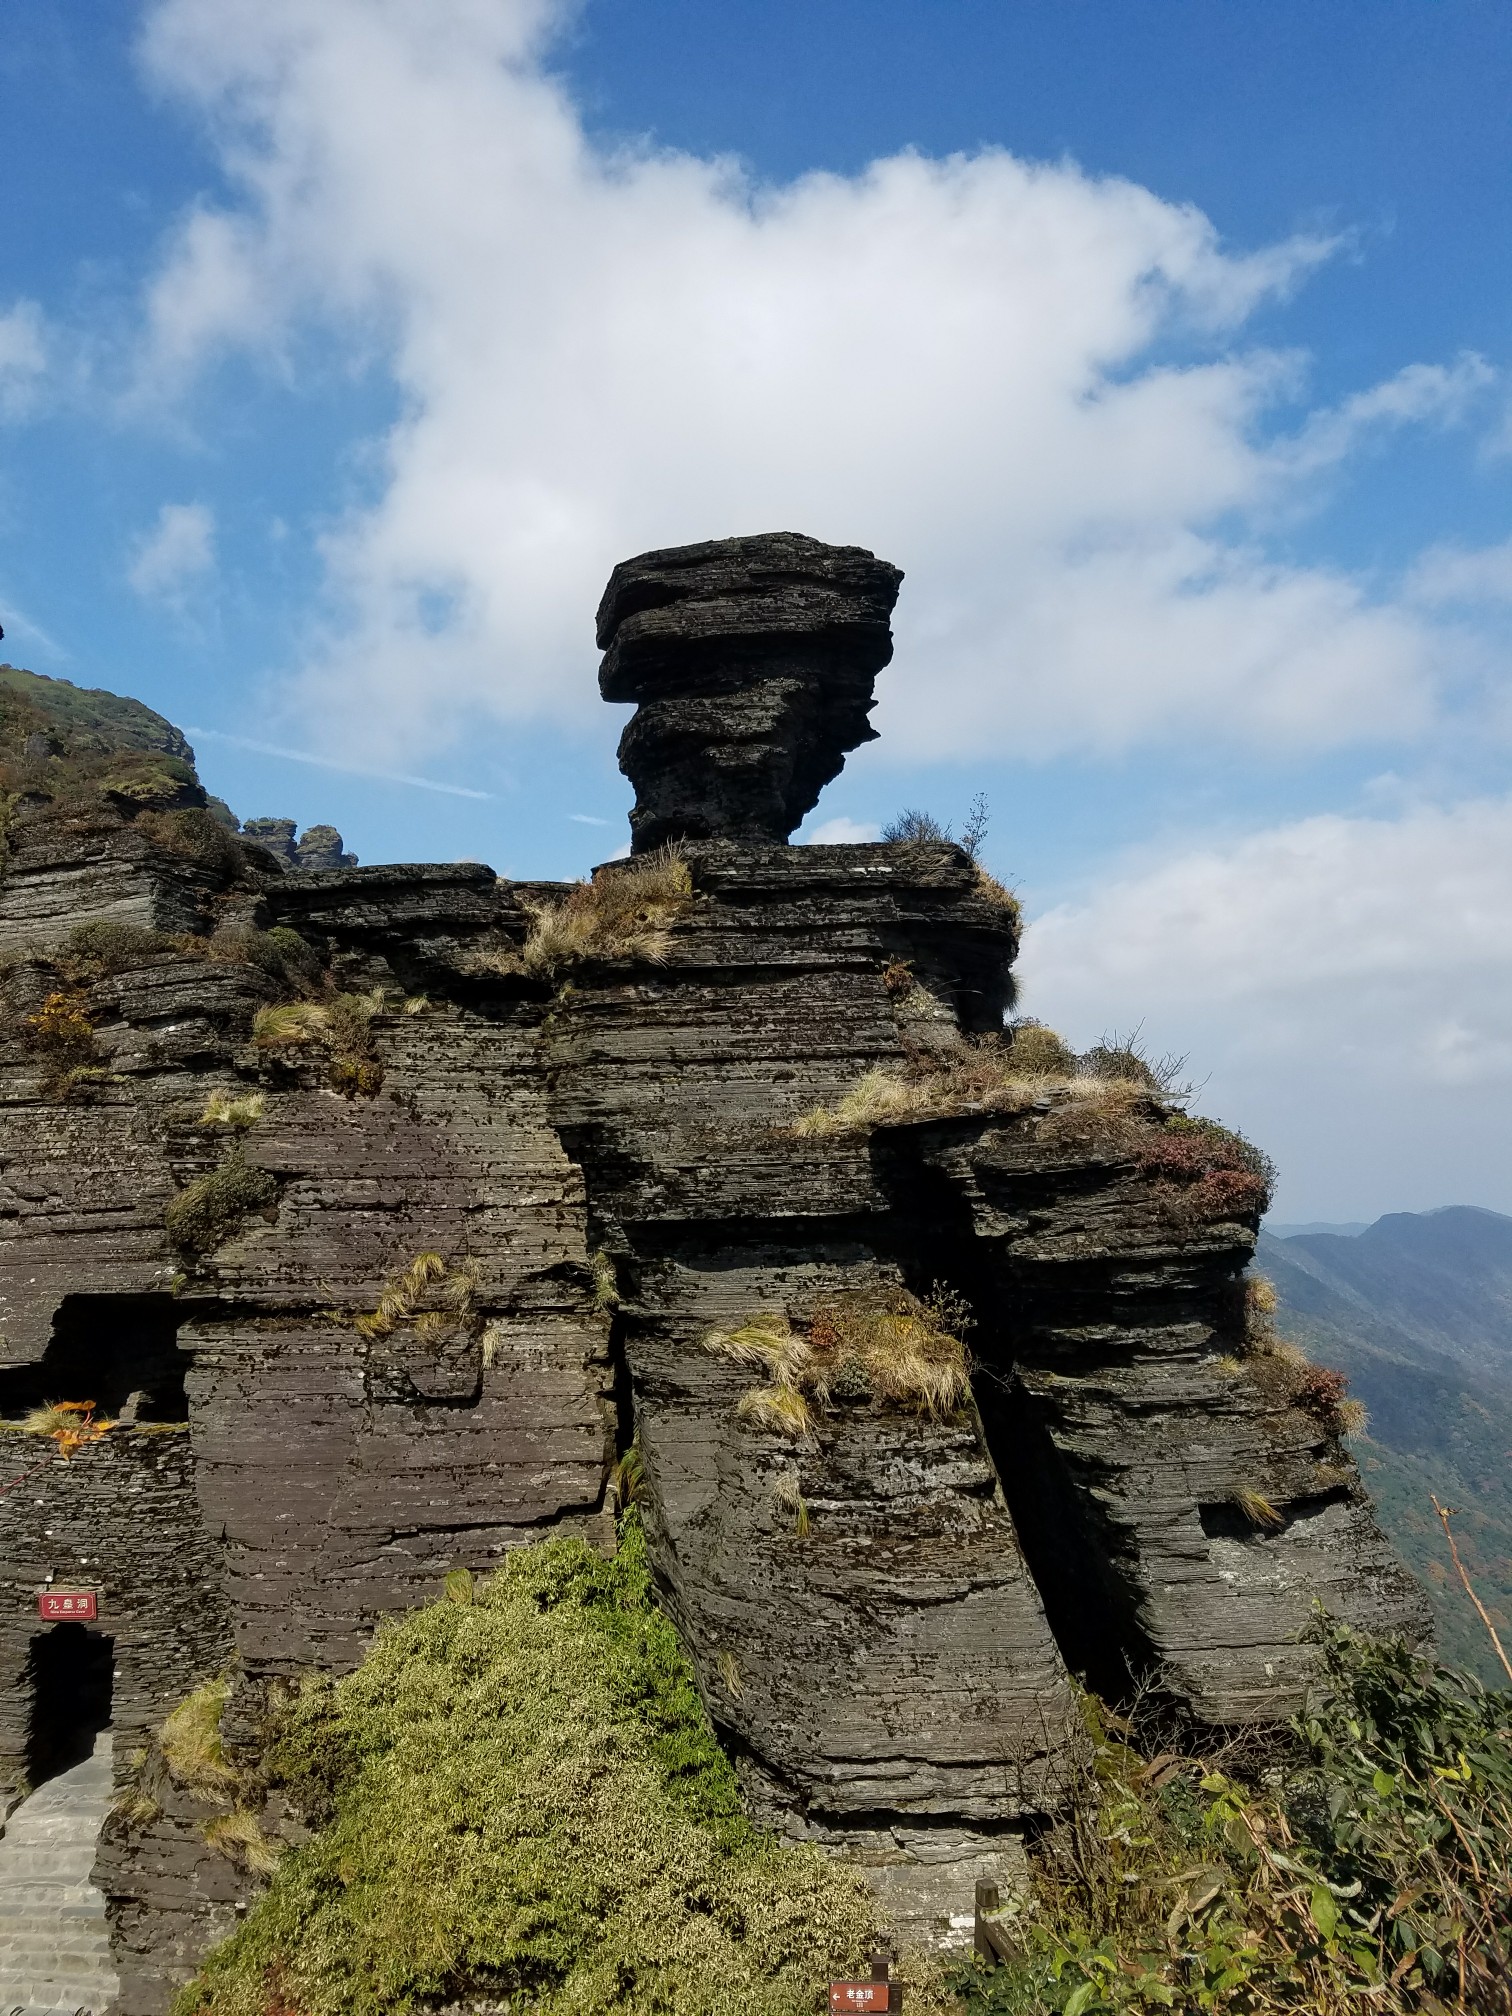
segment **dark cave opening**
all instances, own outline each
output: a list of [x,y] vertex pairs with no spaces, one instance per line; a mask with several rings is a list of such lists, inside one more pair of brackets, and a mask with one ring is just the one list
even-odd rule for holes
[[27,1778],[34,1787],[86,1760],[91,1755],[97,1736],[111,1725],[114,1666],[113,1639],[76,1622],[62,1622],[32,1637],[27,1675],[31,1698],[26,1759]]
[[185,1374],[189,1360],[175,1342],[181,1311],[170,1295],[66,1295],[55,1314],[51,1339],[41,1361],[0,1371],[0,1417],[16,1418],[48,1402],[93,1401],[100,1416],[119,1417],[135,1395],[134,1419],[144,1422],[181,1422],[186,1419]]

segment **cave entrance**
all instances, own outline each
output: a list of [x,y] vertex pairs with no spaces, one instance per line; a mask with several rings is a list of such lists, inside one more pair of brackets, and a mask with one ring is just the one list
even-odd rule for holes
[[101,1417],[119,1418],[131,1402],[131,1417],[138,1421],[179,1422],[186,1420],[185,1375],[187,1360],[175,1342],[181,1311],[170,1295],[66,1295],[55,1314],[51,1339],[41,1361],[0,1371],[0,1417],[17,1418],[48,1402],[93,1400]]
[[114,1671],[113,1639],[76,1622],[63,1622],[31,1638],[28,1677],[31,1704],[26,1757],[27,1776],[33,1788],[91,1757],[99,1734],[110,1728]]

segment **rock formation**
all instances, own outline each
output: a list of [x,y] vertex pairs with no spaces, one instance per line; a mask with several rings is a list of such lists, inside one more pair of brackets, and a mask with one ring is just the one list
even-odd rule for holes
[[262,847],[289,870],[313,872],[358,866],[357,856],[343,852],[342,835],[332,826],[323,824],[310,827],[296,840],[296,822],[290,819],[256,818],[238,825],[233,815],[229,822],[229,830],[239,831],[243,837]]
[[[450,1568],[486,1569],[519,1542],[566,1530],[612,1546],[615,1463],[632,1444],[657,1575],[756,1811],[863,1863],[906,1931],[944,1937],[982,1874],[1004,1883],[1062,1795],[1072,1671],[1116,1692],[1137,1674],[1198,1722],[1277,1719],[1301,1698],[1312,1599],[1369,1628],[1422,1631],[1420,1599],[1383,1542],[1339,1433],[1335,1390],[1266,1348],[1243,1284],[1264,1191],[1227,1136],[1182,1118],[1153,1086],[1089,1100],[1060,1080],[1004,1076],[1017,906],[951,843],[793,848],[785,840],[865,726],[899,574],[867,553],[781,534],[650,554],[616,569],[599,616],[605,697],[640,701],[622,744],[638,853],[676,839],[682,865],[644,899],[636,862],[600,869],[594,890],[503,882],[482,865],[280,868],[207,811],[185,747],[145,708],[0,670],[0,776],[9,810],[0,915],[6,1005],[0,1040],[0,1411],[12,1428],[41,1401],[91,1400],[123,1423],[67,1460],[15,1431],[0,1494],[0,1774],[19,1787],[38,1739],[41,1588],[94,1590],[115,1663],[114,1749],[123,1790],[138,1790],[148,1734],[193,1686],[232,1666],[226,1741],[251,1751],[267,1686],[311,1666],[349,1668],[380,1617],[434,1598]],[[246,1896],[250,1879],[204,1844],[205,1801],[161,1772],[108,1823],[99,1859],[126,2013],[157,2013]],[[758,1373],[709,1341],[756,1324],[803,1340],[848,1309],[909,1326],[931,1308],[971,1333],[974,1398],[933,1408],[851,1377],[785,1435],[747,1404]],[[944,1088],[870,1113],[846,1098],[876,1084]]]
[[615,568],[599,608],[600,689],[605,700],[640,703],[619,745],[621,767],[638,791],[630,826],[636,853],[671,840],[717,837],[749,841],[787,841],[854,748],[875,735],[867,724],[875,676],[893,655],[889,621],[902,575],[869,553],[782,532],[646,553]]

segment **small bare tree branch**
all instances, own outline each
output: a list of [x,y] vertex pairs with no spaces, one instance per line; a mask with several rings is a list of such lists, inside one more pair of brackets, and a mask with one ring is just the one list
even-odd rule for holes
[[1445,1507],[1431,1492],[1430,1499],[1443,1526],[1453,1562],[1465,1591],[1481,1619],[1490,1637],[1502,1666],[1512,1682],[1512,1665],[1489,1615],[1475,1591],[1461,1558],[1450,1527],[1450,1520],[1455,1514],[1454,1508]]

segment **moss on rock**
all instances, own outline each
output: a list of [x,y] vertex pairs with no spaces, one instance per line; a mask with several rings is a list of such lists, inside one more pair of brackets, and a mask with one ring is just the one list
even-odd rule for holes
[[165,1215],[165,1228],[171,1243],[182,1253],[203,1256],[213,1251],[233,1235],[250,1216],[271,1216],[278,1194],[278,1184],[271,1174],[246,1162],[240,1154],[233,1154],[223,1164],[192,1182],[171,1201]]
[[812,1849],[777,1844],[742,1817],[733,1772],[715,1742],[673,1628],[655,1606],[642,1538],[632,1514],[616,1558],[606,1562],[579,1541],[560,1539],[518,1551],[470,1603],[444,1601],[381,1630],[363,1666],[342,1681],[307,1680],[271,1753],[272,1773],[320,1831],[284,1857],[263,1900],[178,1999],[177,2016],[263,2016],[274,1988],[308,2016],[384,2016],[474,1992],[514,1998],[541,2016],[602,2016],[626,2010],[697,2016],[809,2016],[830,1974],[861,1965],[876,1930],[874,1906],[860,1878]]

